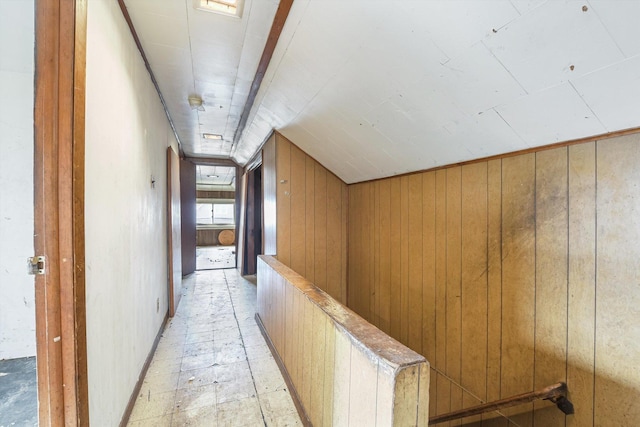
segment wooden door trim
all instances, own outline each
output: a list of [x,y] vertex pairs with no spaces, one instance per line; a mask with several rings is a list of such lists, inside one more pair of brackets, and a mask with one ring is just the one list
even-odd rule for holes
[[40,426],[63,425],[89,425],[87,371],[84,254],[84,131],[86,56],[86,0],[36,0],[35,7],[36,37],[34,129],[34,246],[36,255],[44,255],[46,259],[45,274],[35,278],[37,366],[38,378],[39,422]]

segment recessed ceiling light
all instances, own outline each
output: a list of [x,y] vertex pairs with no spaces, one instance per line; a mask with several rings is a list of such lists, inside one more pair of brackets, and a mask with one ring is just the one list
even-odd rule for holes
[[219,176],[217,175],[207,175],[208,178],[219,178]]
[[223,138],[223,136],[219,134],[203,133],[203,138],[207,139],[216,140],[222,140]]

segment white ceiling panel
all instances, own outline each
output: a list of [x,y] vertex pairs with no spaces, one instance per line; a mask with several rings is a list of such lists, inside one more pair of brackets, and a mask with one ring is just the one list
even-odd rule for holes
[[640,16],[640,1],[636,0],[589,0],[592,9],[606,27],[608,31],[627,58],[640,54],[640,25],[638,25],[638,19]]
[[604,133],[607,131],[571,85],[568,83],[521,98],[512,103],[495,108],[501,116],[528,145],[535,146]]
[[[243,108],[278,5],[279,0],[245,0],[241,19],[195,9],[193,0],[125,0],[130,15],[175,125],[183,151],[189,156],[204,156],[229,157],[233,138],[240,116],[237,108],[232,111],[232,103]],[[204,102],[204,111],[192,111],[187,100],[190,95],[200,96]],[[214,144],[202,142],[202,133],[222,134],[225,140]]]
[[[194,10],[191,0],[125,0],[175,123],[185,153],[196,156],[229,156],[242,165],[252,158],[274,127],[345,181],[355,182],[435,167],[640,125],[640,26],[636,22],[640,12],[639,0],[295,0],[238,143],[231,146],[277,6],[278,0],[246,0],[242,20]],[[193,93],[203,97],[206,111],[191,111],[186,98]],[[224,135],[224,141],[202,142],[204,132]]]
[[638,126],[640,115],[640,55],[633,58],[603,69],[582,77],[573,82],[576,89],[605,126],[610,131],[618,130]]
[[624,58],[621,52],[595,13],[587,7],[587,12],[582,11],[585,1],[565,0],[555,0],[547,2],[511,23],[491,36],[485,39],[485,44],[527,91],[533,92],[557,85],[595,70]]

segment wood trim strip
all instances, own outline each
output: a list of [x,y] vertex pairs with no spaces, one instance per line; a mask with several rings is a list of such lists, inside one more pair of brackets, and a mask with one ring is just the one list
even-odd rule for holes
[[34,119],[34,254],[46,256],[46,273],[35,277],[37,359],[39,407],[39,424],[44,426],[59,425],[89,425],[87,370],[84,260],[84,110],[86,62],[86,0],[65,1],[61,0],[37,0],[35,10],[36,32],[36,59]]
[[118,0],[118,3],[124,18],[129,28],[135,43],[140,53],[153,84],[159,97],[168,121],[176,139],[179,149],[179,153],[181,157],[184,157],[184,152],[182,148],[182,145],[173,121],[169,112],[167,104],[159,87],[158,83],[152,70],[137,33],[133,24],[127,8],[123,0]]
[[[536,391],[521,394],[492,402],[486,403],[469,408],[463,409],[440,415],[434,416],[429,419],[429,425],[437,424],[448,421],[460,419],[480,414],[499,410],[539,400],[550,400],[554,403],[560,399],[566,399],[568,391],[565,383],[557,383],[543,389]],[[573,413],[573,409],[566,413]]]
[[267,69],[269,65],[282,31],[285,24],[294,0],[280,0],[262,55],[246,102],[234,136],[232,150],[237,144],[241,137],[247,122],[251,110],[256,98]]
[[255,313],[255,320],[267,344],[272,355],[278,366],[288,388],[293,401],[296,407],[299,416],[302,422],[305,427],[312,427],[309,417],[305,411],[298,393],[285,366],[268,334],[264,325],[258,313]]
[[167,313],[160,327],[150,351],[146,359],[128,403],[119,425],[121,427],[126,427],[136,402],[143,383],[148,371],[150,365],[152,361],[169,318],[168,313]]
[[352,185],[379,181],[395,177],[399,177],[406,176],[445,169],[494,160],[499,160],[511,157],[538,152],[590,142],[605,140],[622,136],[640,133],[640,127],[635,127],[581,138],[580,138],[539,146],[497,155],[479,158],[462,162],[454,163],[427,169],[419,170],[396,175],[392,175],[373,179],[350,183],[347,185]]

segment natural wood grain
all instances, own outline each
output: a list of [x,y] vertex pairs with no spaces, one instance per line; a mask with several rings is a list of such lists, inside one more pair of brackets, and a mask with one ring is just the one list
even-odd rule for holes
[[[461,167],[446,169],[446,189],[447,193],[446,206],[446,242],[447,246],[446,255],[446,284],[447,288],[446,307],[446,332],[447,336],[445,373],[456,382],[461,383],[461,335],[462,331],[461,302],[462,297],[461,280],[462,255],[461,250]],[[462,391],[456,387],[451,388],[451,411],[462,409]],[[458,425],[456,421],[451,425]]]
[[[436,316],[436,343],[435,366],[440,366],[444,369],[446,361],[447,330],[446,326],[447,286],[447,268],[446,249],[447,245],[446,234],[446,201],[447,197],[446,176],[446,170],[435,171],[435,206],[436,216],[435,220],[436,226],[435,245],[436,249],[435,262],[436,287],[435,294],[436,304],[435,308]],[[435,389],[436,413],[445,413],[450,411],[450,382],[437,374],[435,384],[431,389]]]
[[[536,154],[536,268],[535,339],[535,365],[534,388],[540,388],[555,382],[566,382],[567,300],[568,240],[567,183],[567,147],[562,147],[557,149],[544,151]],[[545,402],[534,402],[534,425],[565,426],[565,415]]]
[[[460,382],[472,393],[482,399],[486,399],[487,331],[487,324],[478,319],[487,319],[487,163],[479,163],[461,167],[461,223],[461,255],[463,260],[461,275],[461,314],[462,318],[461,339],[461,373]],[[478,400],[466,393],[463,397],[463,408],[478,404]],[[471,422],[482,420],[479,416],[466,421]]]
[[409,305],[409,228],[409,176],[400,177],[400,214],[400,286],[399,290],[400,304],[400,330],[399,341],[408,346],[408,337],[409,321],[408,317]]
[[569,187],[568,214],[568,248],[570,256],[568,270],[568,327],[567,354],[567,384],[571,392],[571,399],[577,410],[573,416],[567,418],[567,427],[593,426],[594,382],[595,360],[594,361],[595,331],[596,284],[595,279],[596,255],[596,158],[595,142],[569,147],[568,183]]
[[423,279],[423,253],[422,255],[423,244],[422,240],[423,234],[423,199],[422,176],[418,175],[408,177],[408,229],[413,237],[409,240],[407,261],[408,263],[407,309],[406,313],[407,333],[407,341],[408,347],[418,352],[422,351],[423,330],[422,319]]
[[305,160],[305,214],[304,218],[305,226],[305,277],[312,281],[315,281],[315,254],[314,250],[315,246],[315,199],[314,195],[315,191],[315,161],[306,155]]
[[379,289],[379,299],[378,308],[379,328],[386,333],[390,333],[391,317],[391,277],[390,254],[391,226],[391,205],[390,180],[382,181],[378,184],[379,193],[379,227],[378,231],[379,237],[378,257],[379,271],[378,275]]
[[290,206],[290,219],[289,223],[290,231],[290,263],[291,267],[302,275],[306,275],[306,255],[305,250],[306,246],[305,231],[306,226],[305,221],[296,220],[304,217],[306,208],[306,171],[305,154],[298,147],[291,145],[290,158],[290,179],[291,183]]
[[[640,254],[640,136],[630,135],[611,141],[597,143],[597,182],[597,237],[596,292],[595,391],[594,425],[636,425],[640,420],[640,388],[640,371],[638,364],[640,357],[640,286],[640,271],[637,267]],[[592,327],[589,323],[587,331]]]
[[290,214],[291,210],[291,145],[278,134],[275,135],[276,147],[276,186],[277,220],[276,224],[277,236],[277,255],[280,260],[288,266],[291,262],[291,218]]
[[[390,305],[390,335],[400,340],[401,322],[401,300],[400,295],[401,291],[400,287],[401,283],[401,232],[400,209],[400,178],[394,178],[390,180],[390,193],[391,199],[390,204],[391,208],[390,253],[390,262],[391,276],[389,284],[391,298]],[[358,288],[358,284],[352,285],[354,282],[349,281],[349,288]],[[350,260],[350,266],[360,261],[361,260]],[[355,210],[357,207],[350,203],[350,208]],[[355,217],[352,222],[356,222],[359,218]]]
[[[535,303],[535,154],[522,155],[502,160],[502,230],[503,234],[502,247],[502,355],[501,398],[533,390],[535,312],[532,308]],[[516,421],[528,426],[532,421],[531,412],[527,412]]]

